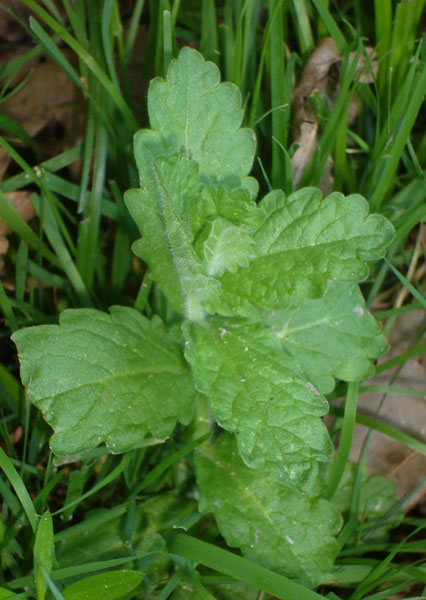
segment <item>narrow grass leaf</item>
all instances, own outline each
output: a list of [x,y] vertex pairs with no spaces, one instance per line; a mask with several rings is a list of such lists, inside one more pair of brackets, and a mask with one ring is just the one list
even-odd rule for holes
[[345,404],[344,418],[337,454],[331,470],[324,495],[325,498],[330,499],[336,491],[341,480],[349,457],[356,419],[358,391],[358,383],[348,383],[348,391]]
[[37,527],[38,519],[32,500],[21,478],[8,457],[0,446],[0,467],[4,472],[11,485],[14,489],[21,503],[28,518],[28,520],[34,532],[36,531]]
[[345,38],[341,32],[336,22],[332,16],[323,0],[311,0],[317,10],[320,16],[323,21],[326,28],[331,36],[334,40],[340,52],[343,53],[346,46],[346,42]]
[[245,583],[283,600],[318,600],[322,596],[288,579],[249,560],[240,557],[230,552],[190,536],[182,534],[178,534],[171,544],[170,550],[174,553],[227,575],[236,580]]
[[393,182],[400,158],[416,119],[426,93],[426,68],[422,68],[417,76],[409,103],[399,128],[392,146],[389,157],[386,163],[372,195],[370,201],[371,210],[378,210],[382,203],[388,190]]
[[130,129],[135,131],[139,126],[130,108],[125,101],[121,94],[96,61],[91,53],[86,50],[83,45],[64,29],[64,27],[54,19],[42,8],[33,0],[21,0],[36,14],[75,51],[79,57],[93,73],[107,92],[122,114]]
[[395,268],[393,264],[384,257],[384,260],[400,281],[411,294],[419,303],[426,310],[426,299],[424,295],[418,290]]
[[[359,424],[375,430],[388,436],[406,445],[419,453],[426,455],[426,444],[407,434],[376,419],[359,414],[356,415],[356,422]],[[343,409],[334,406],[330,406],[330,413],[343,418],[344,414]]]
[[39,40],[42,46],[55,63],[65,72],[75,86],[85,92],[87,91],[76,71],[65,57],[56,44],[46,33],[37,21],[31,16],[29,20],[30,24],[30,27]]
[[50,575],[52,568],[54,555],[53,528],[53,523],[51,514],[47,511],[39,519],[35,538],[33,554],[34,554],[34,578],[37,596],[37,600],[44,600],[46,595],[46,586],[44,574]]

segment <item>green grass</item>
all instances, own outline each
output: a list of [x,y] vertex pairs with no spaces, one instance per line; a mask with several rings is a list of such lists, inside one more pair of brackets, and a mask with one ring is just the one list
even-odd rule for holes
[[[408,277],[420,224],[426,217],[426,146],[424,102],[426,91],[425,39],[421,39],[422,0],[330,3],[326,0],[155,0],[134,2],[133,12],[123,23],[118,0],[64,0],[57,2],[22,0],[35,16],[26,24],[35,44],[29,52],[0,66],[2,101],[14,93],[14,79],[26,62],[45,52],[63,69],[82,96],[86,118],[83,142],[51,158],[44,157],[18,124],[0,116],[1,146],[12,158],[11,166],[0,186],[0,216],[12,230],[3,281],[15,281],[14,289],[0,283],[2,365],[0,369],[1,445],[0,598],[74,598],[72,584],[85,577],[132,569],[144,574],[141,582],[123,576],[125,598],[226,598],[223,585],[240,591],[231,598],[283,598],[386,599],[398,592],[414,598],[426,597],[425,518],[405,517],[403,537],[377,543],[366,537],[353,542],[361,478],[355,480],[351,513],[339,539],[341,551],[331,578],[314,592],[224,549],[213,520],[198,514],[194,497],[191,451],[203,440],[195,423],[179,429],[164,444],[141,447],[122,456],[110,455],[102,448],[63,461],[49,451],[49,428],[30,404],[19,381],[18,364],[9,336],[20,327],[57,321],[58,312],[69,306],[106,308],[112,304],[132,305],[149,316],[156,312],[169,322],[173,317],[142,264],[131,255],[130,247],[138,233],[124,206],[123,193],[138,183],[131,145],[133,133],[147,125],[146,96],[149,78],[163,74],[180,46],[190,43],[219,65],[223,78],[241,87],[247,125],[256,128],[260,161],[255,168],[263,185],[293,190],[291,159],[296,149],[292,131],[292,96],[310,54],[324,36],[332,36],[343,58],[338,71],[339,91],[326,120],[318,114],[320,139],[300,185],[318,185],[329,158],[333,159],[333,187],[347,194],[362,193],[374,211],[383,212],[394,224],[397,238],[385,261],[373,266],[363,289],[370,308],[380,294],[398,284],[384,309],[377,313],[389,335],[397,316],[425,305],[425,278]],[[339,385],[332,397],[346,402],[332,408],[340,434],[337,457],[325,495],[331,498],[339,482],[349,453],[355,422],[383,433],[426,455],[426,443],[375,418],[357,413],[357,393],[408,393],[399,386]],[[30,189],[38,217],[28,225],[6,200],[8,191]],[[362,83],[355,67],[368,46],[376,48],[378,69],[371,84]],[[134,94],[132,72],[140,23],[147,40],[142,64],[143,86]],[[425,327],[406,352],[380,365],[381,373],[425,352],[421,339]],[[358,98],[359,112],[352,123],[347,117],[351,99]],[[70,167],[80,160],[80,180],[72,179]],[[408,290],[403,306],[396,303],[399,289]],[[73,61],[64,51],[64,45],[73,50]],[[28,144],[24,152],[17,139]]]

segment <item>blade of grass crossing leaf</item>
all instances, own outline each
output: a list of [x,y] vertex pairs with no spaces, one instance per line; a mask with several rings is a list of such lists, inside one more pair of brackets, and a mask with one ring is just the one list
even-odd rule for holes
[[423,527],[419,527],[411,533],[403,540],[381,561],[376,565],[357,589],[350,597],[350,600],[361,600],[365,593],[375,588],[379,582],[378,579],[386,573],[389,569],[392,561],[395,557],[399,550],[408,539],[420,531]]
[[64,506],[53,514],[55,515],[60,514],[78,503],[91,496],[101,489],[113,482],[127,467],[131,459],[131,453],[129,452],[125,454],[120,462],[109,474],[96,484],[89,490],[78,498],[74,500],[69,504]]
[[149,311],[148,298],[153,283],[150,276],[150,272],[146,271],[142,280],[136,299],[134,304],[134,308],[140,312],[146,312],[146,314],[150,314],[146,311]]
[[21,240],[16,257],[15,280],[16,284],[15,293],[15,298],[22,301],[24,297],[26,280],[28,265],[28,246],[25,242]]
[[335,143],[336,137],[339,131],[339,125],[347,111],[352,98],[356,90],[356,84],[351,87],[359,60],[362,52],[362,45],[360,42],[352,61],[344,72],[343,79],[341,82],[340,92],[337,100],[328,119],[319,143],[319,149],[320,149],[317,168],[314,176],[313,183],[317,185],[324,170],[327,159],[330,154]]
[[203,0],[202,4],[201,23],[201,30],[200,51],[206,59],[210,60],[217,63],[219,59],[218,48],[218,43],[217,20],[215,4],[214,0]]
[[365,394],[366,393],[379,393],[390,394],[390,393],[398,395],[418,395],[424,397],[426,393],[426,390],[402,387],[390,385],[375,385],[367,386],[368,385],[359,387],[359,393]]
[[183,577],[182,571],[176,571],[172,576],[166,585],[157,596],[157,600],[166,600],[170,597],[171,593],[175,590],[181,581]]
[[426,69],[422,69],[415,81],[410,100],[395,138],[390,154],[371,197],[370,202],[371,211],[377,211],[382,203],[388,190],[392,185],[398,164],[406,143],[426,94]]
[[352,442],[357,410],[358,388],[358,383],[349,383],[345,405],[343,425],[341,431],[339,444],[336,457],[331,470],[324,495],[325,499],[330,499],[334,495],[343,475],[348,460]]
[[194,588],[194,590],[198,593],[201,600],[216,600],[206,589],[201,582],[199,577],[195,569],[193,569],[192,572],[192,581]]
[[242,49],[241,72],[241,80],[244,86],[243,95],[246,95],[248,90],[252,90],[255,79],[257,68],[257,56],[256,43],[257,27],[259,20],[260,7],[261,2],[258,0],[246,0],[244,6],[244,14],[243,37]]
[[67,521],[72,518],[73,513],[77,505],[77,501],[83,494],[83,474],[81,470],[71,471],[69,478],[67,490],[67,494],[65,500],[64,505],[69,507],[64,511],[63,516],[64,521]]
[[230,576],[234,579],[245,583],[274,596],[282,600],[316,600],[322,596],[310,590],[249,560],[240,557],[230,552],[187,535],[178,534],[170,545],[171,552]]
[[141,17],[144,8],[145,0],[136,0],[133,7],[133,10],[125,44],[125,58],[126,62],[128,62],[132,53],[134,45],[137,35]]
[[[87,36],[86,21],[86,14],[82,15],[78,8],[72,0],[62,0],[65,12],[73,30],[77,39],[84,47],[88,48],[89,44]],[[82,4],[80,1],[80,7]]]
[[412,88],[419,66],[420,44],[410,64],[408,72],[404,81],[404,84],[399,90],[392,105],[391,110],[386,110],[386,120],[380,128],[380,120],[377,121],[377,134],[375,137],[372,155],[372,159],[376,164],[373,171],[374,177],[374,182],[377,178],[377,175],[383,167],[383,161],[382,157],[385,153],[386,147],[389,143],[404,115],[411,97]]
[[[269,67],[271,86],[271,109],[276,108],[271,114],[272,124],[272,136],[278,140],[285,147],[286,145],[286,120],[284,112],[277,107],[285,105],[286,97],[284,87],[284,74],[285,70],[284,55],[283,9],[282,6],[282,0],[268,0],[268,6],[271,22],[270,26],[269,49]],[[271,183],[274,188],[279,188],[283,186],[282,175],[285,171],[285,164],[284,157],[278,145],[272,141],[272,156]]]
[[13,231],[25,242],[30,246],[37,249],[41,246],[41,253],[46,258],[55,266],[60,266],[60,263],[53,253],[49,250],[45,246],[24,219],[17,212],[8,200],[4,193],[0,191],[0,218],[4,220]]
[[30,17],[30,27],[39,40],[42,46],[46,52],[54,61],[66,74],[77,88],[81,89],[83,92],[87,91],[76,72],[69,62],[58,48],[58,47],[46,33],[37,21],[32,17]]
[[12,308],[10,300],[7,294],[1,281],[0,282],[0,307],[7,322],[12,332],[17,331],[19,327],[18,323]]
[[98,124],[96,134],[96,141],[94,161],[93,178],[93,185],[90,196],[90,203],[87,207],[88,213],[80,224],[79,229],[77,256],[77,266],[88,289],[92,288],[95,269],[95,260],[99,238],[99,227],[103,193],[105,180],[107,153],[107,134],[105,129],[102,124]]
[[59,259],[62,268],[68,277],[72,285],[83,304],[87,306],[91,306],[92,302],[86,287],[68,250],[65,245],[48,202],[36,194],[32,194],[31,199],[39,215],[42,214],[42,206],[43,212],[42,226],[47,238],[55,251]]
[[111,45],[111,17],[113,8],[116,0],[105,0],[102,12],[102,38],[104,54],[105,59],[110,77],[117,90],[120,90],[120,86],[117,75],[114,62],[114,54]]
[[127,504],[121,504],[110,509],[106,512],[95,513],[95,514],[88,517],[82,522],[67,528],[54,535],[55,542],[58,542],[71,539],[77,536],[83,535],[85,531],[89,531],[109,521],[125,514],[127,510]]
[[[118,566],[137,560],[140,556],[132,555],[131,556],[103,561],[98,561],[86,563],[54,570],[51,574],[51,581],[62,581],[68,578],[78,577],[82,575],[108,569],[113,569]],[[31,586],[33,579],[30,575],[26,577],[17,578],[7,583],[11,589],[21,588],[25,586]]]
[[392,263],[388,261],[385,256],[384,260],[399,280],[419,303],[426,310],[426,300],[425,296],[410,283],[393,265]]
[[374,22],[375,26],[376,48],[379,60],[378,85],[381,95],[384,94],[386,82],[388,81],[388,75],[390,56],[388,53],[390,45],[392,26],[392,5],[391,0],[374,0],[374,9],[375,15]]
[[234,37],[234,41],[232,61],[231,81],[241,88],[244,83],[241,78],[242,72],[242,56],[243,34],[242,32],[243,24],[244,11],[240,9],[240,1],[234,5],[234,21],[237,25]]
[[41,160],[41,156],[32,139],[21,126],[21,125],[6,115],[0,113],[0,129],[5,131],[21,140],[31,148],[37,161]]
[[422,344],[420,345],[416,345],[405,352],[377,366],[376,371],[377,375],[395,366],[405,362],[409,359],[420,355],[426,351],[426,344]]
[[[0,137],[0,144],[24,171],[28,178],[40,188],[49,205],[50,212],[52,212],[54,217],[56,226],[64,237],[72,251],[74,251],[74,247],[72,239],[68,229],[64,223],[58,207],[62,208],[62,212],[66,211],[60,204],[58,200],[49,188],[46,182],[44,171],[39,167],[31,168],[27,163],[4,139]],[[43,211],[40,216],[41,221],[41,225],[43,228]]]
[[93,103],[89,102],[86,128],[82,161],[79,193],[78,202],[78,211],[84,215],[88,209],[88,206],[90,194],[87,188],[88,187],[92,165],[92,158],[95,140],[96,122],[93,105]]
[[93,73],[107,92],[122,114],[130,129],[134,131],[138,129],[138,124],[131,110],[118,90],[89,52],[83,46],[43,9],[33,0],[22,0],[25,4],[29,8],[36,14],[56,33],[71,47]]
[[46,512],[39,518],[35,539],[33,552],[34,556],[34,580],[36,588],[37,600],[45,600],[46,592],[46,586],[43,571],[49,576],[52,570],[54,552],[53,539],[53,521],[50,513]]
[[323,0],[312,0],[312,1],[322,20],[328,32],[335,42],[340,52],[343,53],[346,46],[346,42],[345,38],[341,32],[339,27],[332,16],[328,9]]
[[302,55],[306,56],[306,55],[311,53],[314,47],[313,37],[311,29],[306,0],[293,0],[293,6],[296,18],[295,21]]
[[[426,455],[426,444],[407,434],[376,419],[359,414],[356,415],[356,423],[377,431],[408,446],[419,453]],[[330,408],[330,413],[337,416],[342,417],[344,416],[344,410],[338,407],[332,406]]]
[[416,37],[417,5],[423,2],[401,2],[396,5],[395,16],[393,22],[390,59],[390,67],[394,74],[393,83],[397,91],[402,83],[402,82],[411,57]]
[[0,448],[0,465],[11,485],[15,491],[21,503],[28,518],[28,520],[34,532],[36,531],[37,527],[38,518],[31,499],[23,482],[10,460],[1,447]]
[[179,461],[208,439],[211,434],[209,432],[191,442],[179,450],[168,456],[164,459],[153,469],[149,473],[129,497],[129,501],[133,499],[142,491],[150,485],[164,472],[171,466]]
[[48,589],[50,590],[55,600],[65,600],[64,597],[52,580],[49,573],[43,568],[40,569],[40,570],[43,577],[43,580]]
[[37,57],[43,50],[42,46],[38,44],[37,45],[21,55],[4,62],[0,67],[0,79],[6,78],[7,76],[11,75],[14,77],[26,63]]
[[[280,8],[280,4],[276,3],[273,10],[268,19],[262,41],[262,49],[253,92],[251,106],[248,121],[248,126],[252,128],[255,127],[255,123],[260,119],[256,119],[258,107],[260,103],[260,97],[261,85],[263,77],[263,71],[268,48],[271,30],[271,24],[275,19]],[[287,93],[291,93],[289,90]],[[267,114],[269,114],[269,110]]]
[[168,68],[173,56],[173,39],[172,16],[170,10],[164,10],[163,13],[163,67],[164,75],[166,75]]

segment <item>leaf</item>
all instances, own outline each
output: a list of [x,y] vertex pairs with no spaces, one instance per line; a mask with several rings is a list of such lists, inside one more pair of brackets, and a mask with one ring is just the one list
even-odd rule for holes
[[54,551],[54,535],[52,517],[48,511],[43,514],[39,520],[36,533],[33,552],[34,556],[34,578],[37,595],[37,600],[44,600],[46,593],[46,585],[43,574],[42,568],[49,576],[52,570]]
[[150,321],[131,308],[112,306],[110,315],[91,309],[67,310],[60,315],[60,325],[45,325],[21,330],[12,336],[18,348],[21,365],[21,377],[32,402],[42,411],[45,418],[55,431],[51,441],[52,450],[59,455],[73,454],[87,450],[104,442],[113,452],[121,452],[139,445],[149,430],[155,438],[163,438],[170,434],[178,420],[186,424],[191,417],[194,394],[193,385],[179,346],[166,330],[158,317]]
[[143,574],[136,571],[124,570],[117,570],[88,577],[64,589],[62,593],[66,600],[115,600],[127,594],[139,585],[143,578]]
[[[251,169],[255,151],[255,136],[251,129],[241,127],[243,115],[241,95],[237,86],[228,82],[220,84],[220,72],[212,62],[206,62],[200,53],[186,46],[181,51],[178,58],[172,61],[165,80],[156,77],[151,83],[148,94],[148,108],[151,128],[159,133],[166,139],[172,138],[176,143],[179,150],[183,149],[184,159],[194,159],[199,165],[202,178],[225,181],[245,178]],[[257,183],[251,178],[250,186],[255,196],[257,192]],[[136,156],[139,168],[138,156],[136,151]]]
[[320,498],[310,498],[304,494],[275,480],[268,469],[250,469],[245,466],[238,455],[234,439],[228,434],[223,434],[212,444],[204,444],[195,454],[196,475],[200,490],[200,512],[213,512],[220,532],[230,547],[240,547],[244,555],[259,562],[265,567],[283,570],[288,576],[299,578],[312,585],[318,584],[322,576],[331,570],[338,548],[334,537],[339,532],[342,521],[336,509],[328,502]]
[[145,157],[144,166],[145,175],[143,179],[145,187],[141,190],[131,190],[126,193],[126,203],[142,234],[142,239],[136,242],[133,247],[135,253],[146,261],[151,268],[151,278],[158,282],[170,302],[177,311],[195,320],[202,318],[205,312],[202,305],[205,300],[214,296],[219,283],[207,275],[205,267],[197,256],[193,244],[194,237],[189,223],[185,221],[180,209],[183,197],[195,199],[198,188],[198,167],[194,162],[181,160],[174,155],[168,158],[155,157],[150,145],[156,143],[156,136],[146,130],[140,138],[146,139],[146,145],[140,143],[139,152]]
[[382,354],[387,348],[387,343],[376,321],[366,308],[364,300],[357,285],[349,283],[329,282],[326,293],[322,298],[314,300],[291,299],[290,307],[285,311],[277,311],[268,321],[271,328],[282,342],[284,351],[292,355],[311,382],[322,394],[329,394],[334,388],[334,378],[350,381],[361,381],[374,375],[374,366],[371,360]]
[[198,251],[201,260],[205,263],[208,276],[219,276],[226,272],[235,273],[239,266],[248,266],[249,259],[251,252],[252,240],[248,233],[243,227],[234,225],[225,219],[221,218],[216,218],[204,230],[204,235],[200,236],[197,241]]
[[192,368],[197,389],[207,397],[215,418],[221,427],[236,433],[240,453],[245,463],[254,468],[262,468],[268,464],[275,476],[292,485],[312,491],[317,481],[318,461],[326,461],[331,457],[333,450],[327,431],[320,418],[328,412],[328,403],[306,378],[290,354],[284,352],[277,337],[266,327],[217,318],[210,318],[202,324],[185,324],[184,331],[186,338],[185,355]]
[[[367,468],[363,467],[361,474],[360,499],[358,516],[360,524],[353,539],[348,541],[353,543],[367,535],[367,541],[386,541],[388,537],[388,531],[399,525],[404,515],[403,507],[387,515],[397,502],[393,483],[389,478],[376,475],[370,476]],[[345,516],[350,507],[355,479],[359,465],[355,463],[347,463],[342,478],[334,495],[330,500],[340,513]]]
[[1,587],[0,588],[0,600],[8,600],[13,598],[17,596],[17,594],[5,588]]
[[383,257],[394,236],[393,226],[381,215],[368,215],[368,202],[361,196],[356,194],[346,197],[336,191],[323,199],[321,191],[315,188],[304,188],[286,197],[282,191],[271,192],[258,205],[266,214],[266,219],[254,234],[253,255],[247,267],[239,268],[235,274],[227,272],[219,279],[222,285],[221,296],[224,301],[216,310],[224,315],[261,316],[267,310],[280,310],[288,307],[290,295],[300,298],[319,298],[325,293],[328,280],[351,281],[362,281],[368,274],[368,267],[365,261],[372,261]]

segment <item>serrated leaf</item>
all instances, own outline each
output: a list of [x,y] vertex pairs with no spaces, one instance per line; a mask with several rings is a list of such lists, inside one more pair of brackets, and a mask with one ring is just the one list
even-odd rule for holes
[[85,578],[71,585],[63,590],[62,594],[66,600],[116,600],[127,594],[139,585],[143,578],[143,574],[137,571],[125,570],[117,570],[103,573]]
[[271,328],[282,342],[284,350],[293,356],[313,385],[323,394],[329,394],[334,388],[334,378],[350,381],[361,381],[374,375],[373,359],[381,355],[387,349],[387,343],[376,321],[366,308],[363,297],[357,285],[349,283],[329,282],[326,294],[318,300],[291,299],[289,310],[277,312],[267,320]]
[[[148,108],[151,127],[165,137],[174,139],[179,149],[183,149],[185,158],[194,160],[200,165],[200,173],[205,179],[222,180],[245,178],[251,169],[255,150],[255,136],[251,129],[241,127],[243,116],[241,95],[237,87],[231,83],[220,83],[220,72],[214,63],[205,61],[201,54],[186,46],[181,51],[178,58],[172,61],[165,80],[157,78],[151,82],[148,94]],[[257,183],[252,179],[249,185],[257,187]]]
[[319,298],[325,293],[328,280],[359,281],[364,280],[368,273],[367,261],[376,260],[384,255],[394,236],[394,228],[382,215],[368,215],[368,202],[361,196],[356,194],[346,197],[336,191],[323,199],[321,191],[315,188],[304,188],[287,197],[280,191],[272,192],[261,201],[259,206],[267,215],[262,226],[258,228],[254,236],[253,252],[255,256],[246,268],[241,268],[234,274],[226,273],[221,277],[223,305],[218,306],[218,313],[230,315],[235,313],[245,316],[258,316],[268,310],[279,310],[287,307],[290,295],[300,298]]
[[260,468],[268,464],[275,476],[291,484],[311,491],[317,480],[318,461],[326,461],[331,457],[333,449],[326,428],[319,417],[327,413],[328,404],[298,367],[294,359],[283,351],[278,339],[268,328],[211,317],[204,324],[186,324],[184,328],[186,338],[185,355],[192,367],[197,389],[207,397],[216,421],[224,428],[236,434],[240,453],[246,464],[254,468]]
[[200,511],[213,513],[220,531],[229,546],[241,548],[243,554],[269,568],[282,570],[289,576],[300,579],[312,585],[318,584],[322,576],[331,570],[338,549],[335,537],[340,529],[342,521],[338,512],[330,503],[320,498],[311,498],[298,491],[275,480],[267,469],[248,469],[239,456],[234,439],[228,434],[223,434],[212,444],[205,444],[195,454],[196,475],[200,490]]
[[225,219],[219,217],[215,219],[204,229],[203,234],[197,240],[196,248],[201,260],[204,262],[208,276],[220,276],[225,272],[235,273],[238,267],[243,266],[248,266],[251,253],[252,239],[243,227],[234,225]]
[[91,309],[66,310],[60,315],[60,325],[44,325],[21,330],[12,336],[18,348],[21,366],[21,377],[32,402],[38,407],[55,432],[51,440],[52,450],[59,455],[73,454],[87,450],[104,442],[113,452],[122,452],[138,445],[149,431],[155,438],[164,438],[170,434],[178,420],[186,424],[191,418],[194,390],[190,375],[178,345],[166,330],[158,317],[150,321],[135,310],[124,307],[111,307],[111,315]]

